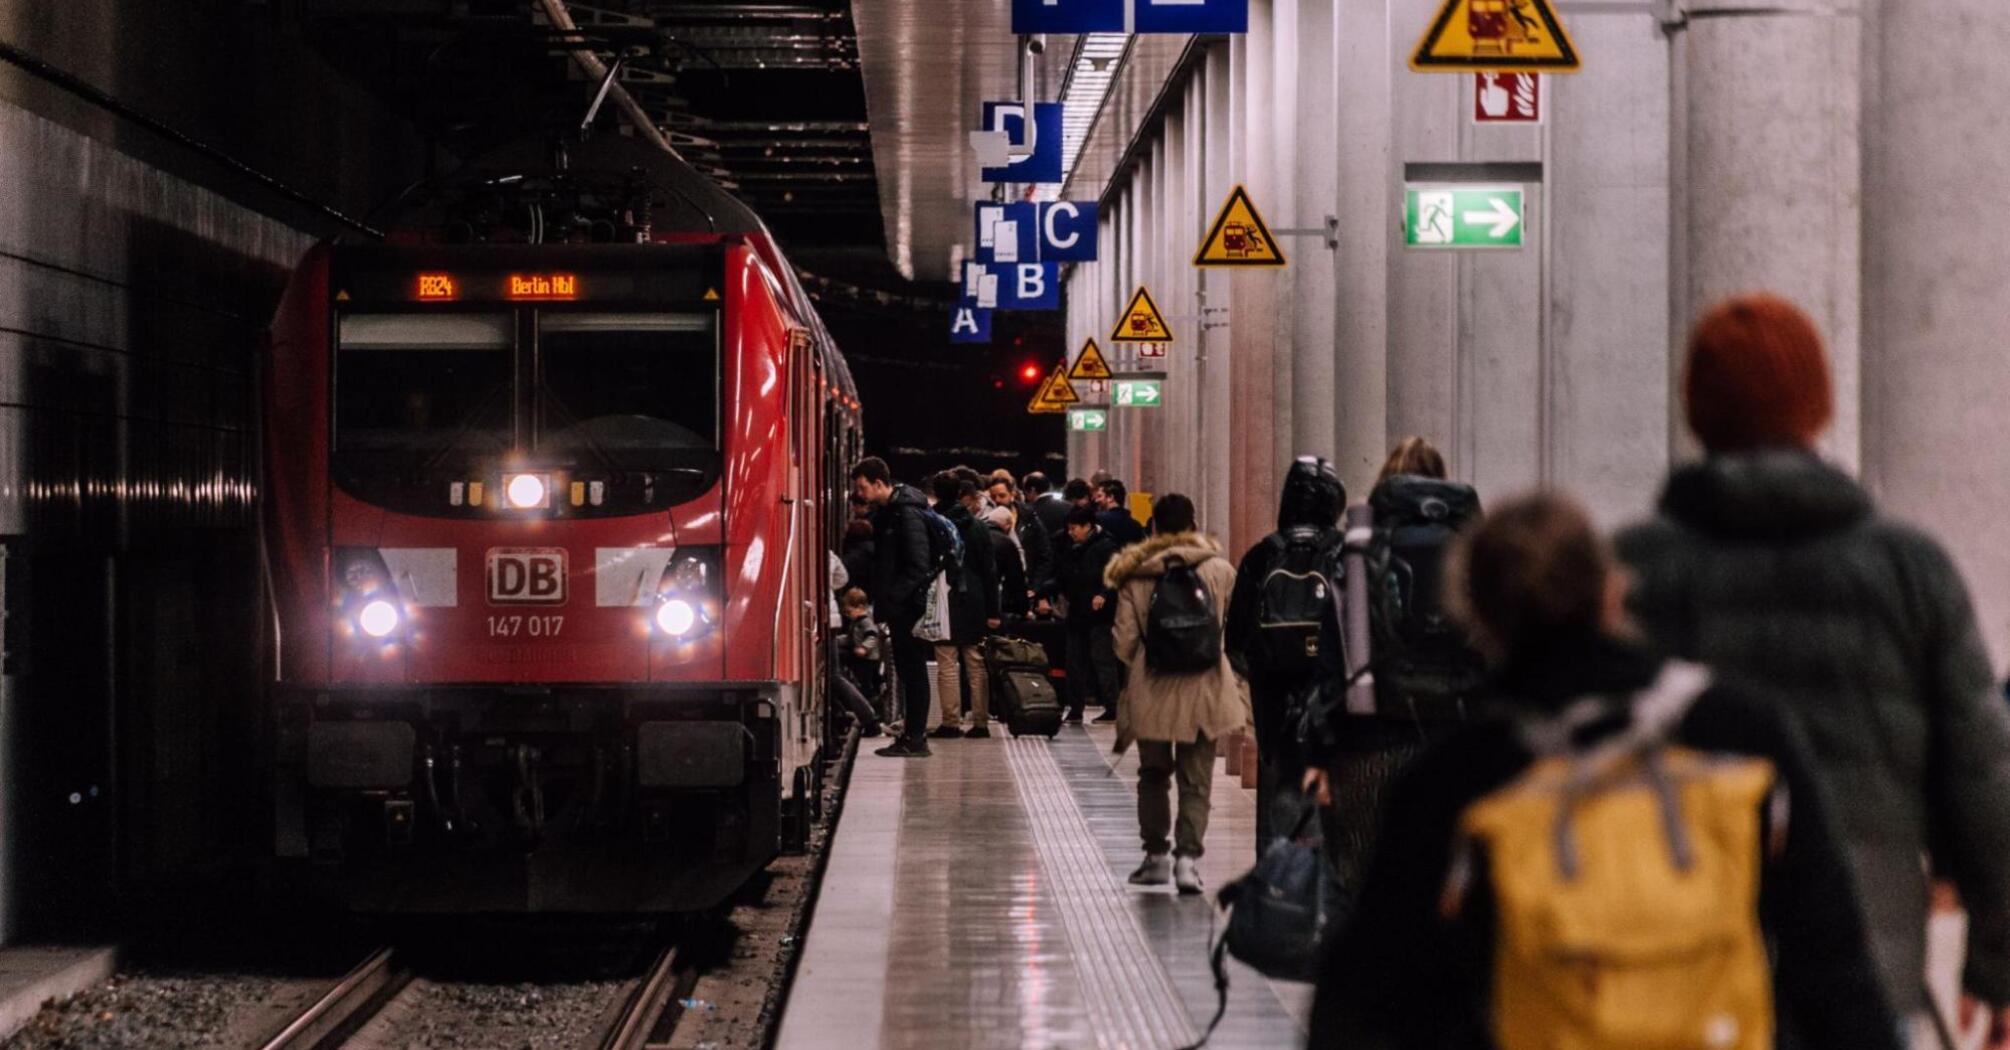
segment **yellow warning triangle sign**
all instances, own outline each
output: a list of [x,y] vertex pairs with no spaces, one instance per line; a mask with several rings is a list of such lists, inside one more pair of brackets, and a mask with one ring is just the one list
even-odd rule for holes
[[1409,66],[1417,72],[1530,72],[1570,73],[1580,70],[1579,54],[1552,7],[1551,0],[1448,0],[1427,29],[1412,58]]
[[1110,337],[1114,343],[1169,343],[1174,341],[1174,337],[1163,315],[1144,286],[1140,286],[1118,321]]
[[1113,373],[1100,349],[1091,338],[1085,344],[1073,364],[1066,373],[1066,378],[1084,380],[1106,380],[1112,377]]
[[1068,379],[1066,362],[1057,364],[1027,408],[1031,414],[1063,413],[1068,405],[1079,403],[1081,399]]
[[704,296],[704,300],[710,302],[715,302],[720,300],[720,295],[716,288],[708,288]]
[[1284,254],[1244,188],[1237,184],[1219,213],[1194,259],[1196,267],[1281,267],[1287,264]]

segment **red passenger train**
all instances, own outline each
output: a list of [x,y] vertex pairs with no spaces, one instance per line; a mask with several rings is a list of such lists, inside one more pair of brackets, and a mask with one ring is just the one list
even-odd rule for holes
[[860,451],[859,403],[843,361],[771,235],[749,209],[663,151],[607,136],[565,148],[509,150],[410,193],[386,243],[320,245],[299,266],[277,312],[266,367],[265,533],[275,645],[270,764],[275,844],[359,909],[407,911],[669,912],[710,906],[768,861],[815,797],[827,735],[823,703],[827,549],[843,523],[845,471]]

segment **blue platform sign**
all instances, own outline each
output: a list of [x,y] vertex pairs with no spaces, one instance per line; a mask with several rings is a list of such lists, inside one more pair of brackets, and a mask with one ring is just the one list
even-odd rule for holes
[[964,296],[959,305],[1003,310],[1052,311],[1061,309],[1061,282],[1058,264],[1034,262],[983,264],[971,262],[965,264]]
[[1248,0],[1135,0],[1134,32],[1145,33],[1240,34],[1248,31]]
[[1047,34],[1075,34],[1093,32],[1125,32],[1130,0],[1012,0],[1012,32],[1016,35]]
[[1012,32],[1019,35],[1050,33],[1071,34],[1098,32],[1179,33],[1246,33],[1248,22],[1248,0],[1012,0]]
[[959,305],[953,309],[949,341],[953,344],[989,344],[992,340],[992,311],[971,305]]
[[1062,106],[1058,103],[1032,103],[1030,119],[1027,104],[1016,102],[985,102],[983,108],[982,130],[1006,133],[1013,160],[1003,166],[981,168],[982,181],[992,183],[1057,183],[1062,181]]
[[975,209],[977,261],[984,263],[1044,262],[1049,263],[1094,261],[1097,257],[1099,225],[1099,204],[1059,201],[1046,203],[978,204]]

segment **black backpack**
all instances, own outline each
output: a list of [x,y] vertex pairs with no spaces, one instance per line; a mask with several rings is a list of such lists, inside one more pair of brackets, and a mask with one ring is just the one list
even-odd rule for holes
[[1409,475],[1397,475],[1379,484],[1370,497],[1374,531],[1366,559],[1372,652],[1378,709],[1396,712],[1437,701],[1456,702],[1477,690],[1483,678],[1483,663],[1443,605],[1442,587],[1445,552],[1458,531],[1481,516],[1479,497],[1470,485]]
[[948,573],[952,589],[961,589],[961,570],[965,553],[963,536],[953,521],[931,508],[922,508],[920,512],[928,537],[932,569],[936,572]]
[[1214,601],[1196,567],[1177,556],[1170,556],[1151,594],[1144,629],[1146,666],[1155,672],[1192,673],[1216,668],[1222,655],[1222,632]]
[[1323,625],[1333,616],[1335,582],[1333,569],[1338,536],[1326,537],[1316,528],[1295,528],[1277,537],[1284,549],[1259,585],[1255,632],[1247,655],[1252,672],[1281,678],[1302,677],[1318,669]]

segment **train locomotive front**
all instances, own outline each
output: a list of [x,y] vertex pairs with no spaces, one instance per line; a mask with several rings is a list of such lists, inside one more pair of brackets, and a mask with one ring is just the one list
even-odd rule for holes
[[843,511],[843,473],[858,448],[858,406],[841,359],[766,230],[742,205],[658,150],[614,138],[570,151],[507,153],[422,191],[386,243],[321,245],[298,268],[274,325],[266,373],[265,533],[274,646],[269,768],[275,850],[359,910],[440,912],[672,912],[710,906],[766,863],[813,802],[826,735],[822,689],[826,555]]

